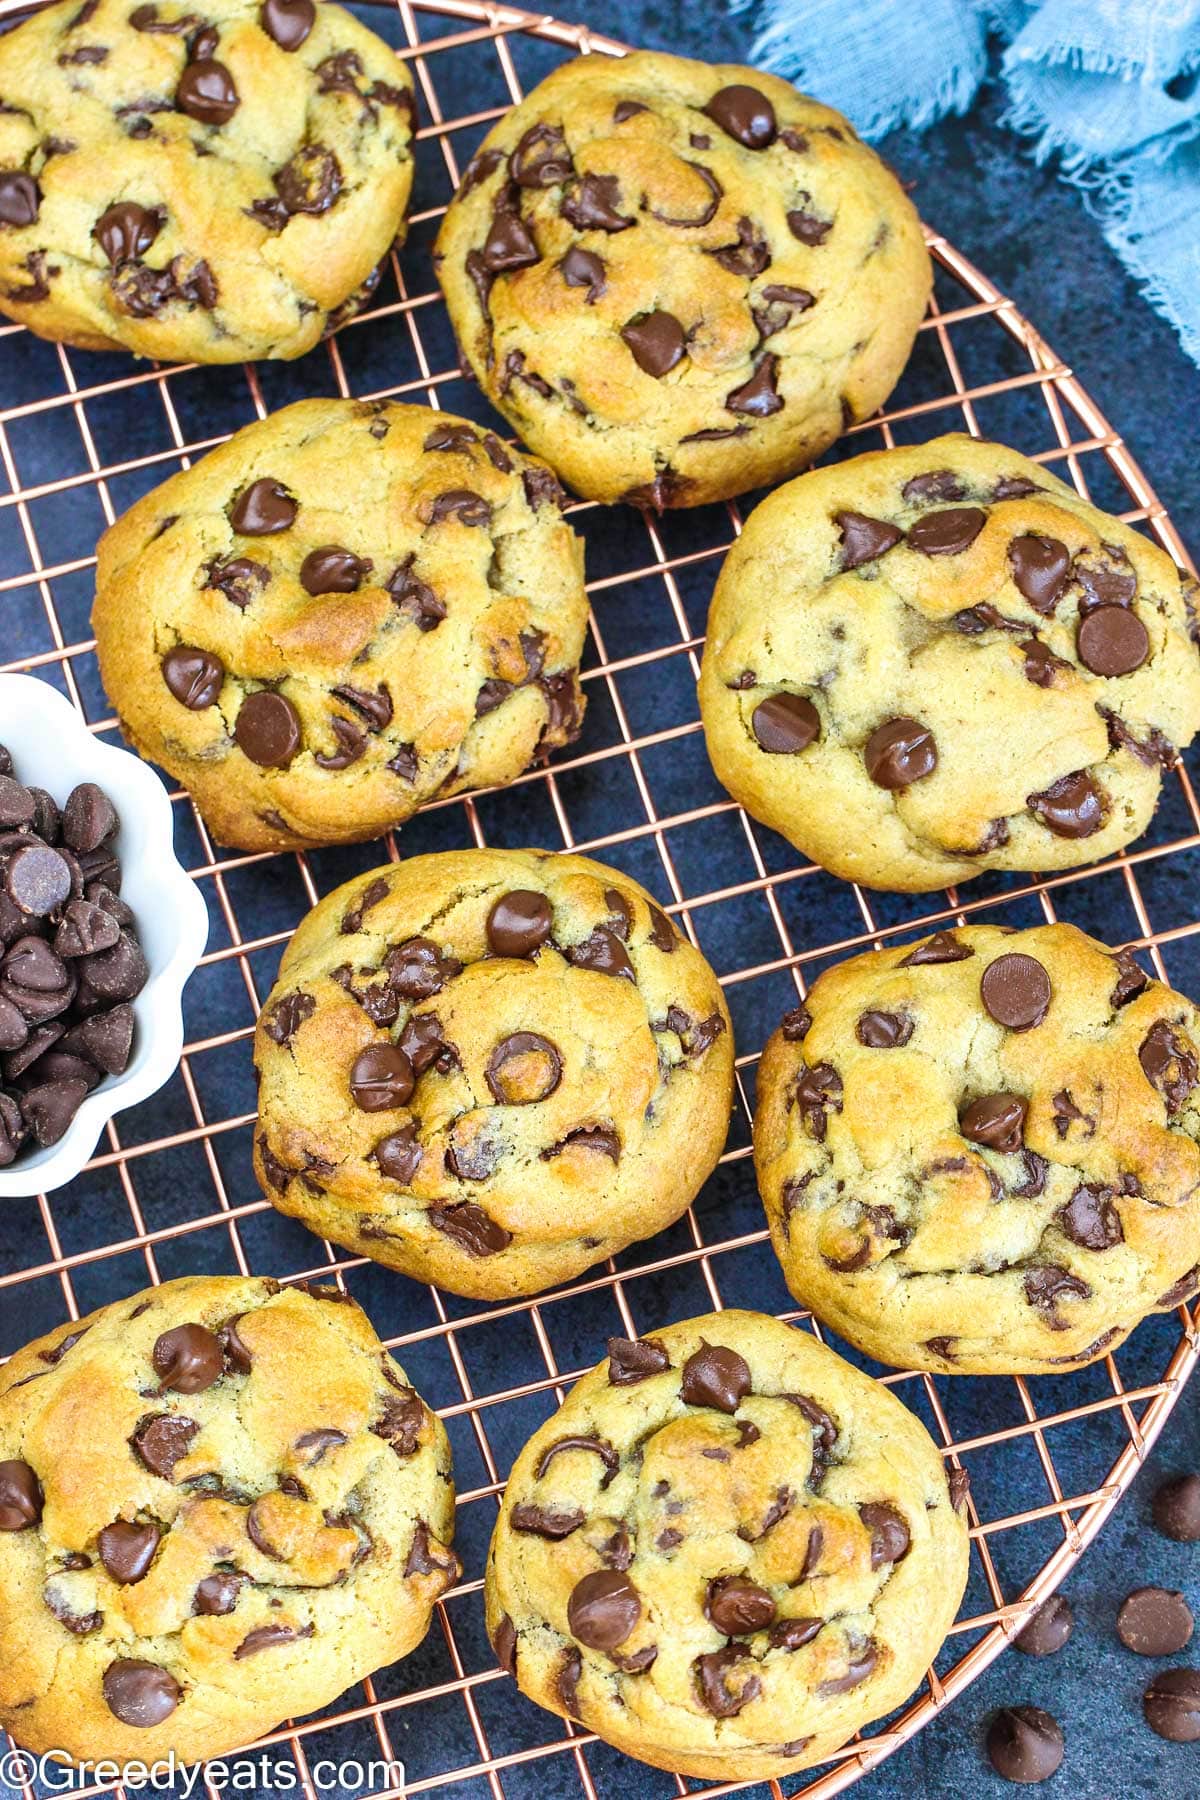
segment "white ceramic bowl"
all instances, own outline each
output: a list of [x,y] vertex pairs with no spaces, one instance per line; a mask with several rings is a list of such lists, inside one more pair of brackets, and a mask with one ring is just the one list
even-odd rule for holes
[[132,1057],[123,1074],[107,1077],[85,1100],[61,1140],[49,1148],[24,1150],[14,1163],[0,1170],[0,1198],[32,1195],[55,1190],[77,1176],[92,1154],[109,1118],[149,1096],[166,1082],[178,1064],[183,1044],[182,989],[199,961],[208,938],[208,917],[203,898],[174,855],[172,807],[159,777],[135,755],[97,739],[68,700],[42,680],[20,675],[0,675],[0,742],[10,750],[17,779],[45,789],[61,805],[79,782],[94,781],[108,793],[121,819],[116,845],[122,867],[122,897],[134,911],[138,935],[150,968],[150,979],[133,1004],[136,1023]]

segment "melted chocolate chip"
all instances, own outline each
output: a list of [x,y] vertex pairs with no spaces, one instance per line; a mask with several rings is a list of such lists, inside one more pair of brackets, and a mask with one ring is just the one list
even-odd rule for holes
[[289,529],[296,519],[298,507],[281,483],[269,476],[255,481],[239,493],[230,512],[230,522],[234,531],[240,535],[258,536],[275,534]]
[[1057,1308],[1062,1301],[1069,1299],[1087,1299],[1093,1291],[1089,1285],[1059,1265],[1036,1265],[1026,1269],[1023,1280],[1023,1287],[1027,1304],[1047,1315],[1047,1323],[1051,1330],[1066,1329],[1066,1323],[1057,1317]]
[[1064,776],[1040,792],[1027,796],[1028,809],[1055,835],[1070,839],[1085,838],[1102,829],[1108,815],[1109,804],[1106,796],[1089,771],[1079,770]]
[[1118,971],[1118,978],[1110,997],[1110,1005],[1115,1009],[1120,1009],[1142,993],[1149,984],[1149,978],[1136,961],[1131,950],[1123,949],[1116,953],[1114,958]]
[[1071,559],[1065,545],[1056,539],[1027,533],[1013,539],[1008,548],[1008,559],[1014,583],[1032,607],[1044,616],[1052,615],[1070,575]]
[[683,1367],[680,1394],[685,1404],[711,1407],[729,1414],[734,1413],[741,1402],[752,1390],[752,1379],[748,1364],[738,1353],[724,1346],[713,1346],[702,1340],[699,1348],[688,1358]]
[[193,1613],[202,1616],[225,1616],[235,1610],[242,1585],[249,1579],[238,1570],[219,1570],[199,1581],[193,1601]]
[[349,1078],[350,1093],[359,1109],[366,1112],[378,1112],[404,1105],[411,1097],[415,1084],[414,1070],[408,1057],[398,1045],[386,1043],[368,1045],[355,1059]]
[[562,185],[574,175],[574,166],[561,126],[538,122],[526,131],[508,158],[509,175],[521,188],[539,189]]
[[1120,1217],[1109,1189],[1093,1184],[1084,1184],[1076,1189],[1071,1199],[1058,1215],[1065,1235],[1076,1244],[1093,1251],[1102,1251],[1123,1242],[1124,1234]]
[[356,591],[373,566],[371,560],[358,557],[354,552],[337,545],[325,545],[308,553],[301,566],[300,575],[301,584],[309,594],[314,596],[332,592],[349,593]]
[[751,728],[760,747],[769,754],[799,754],[820,737],[820,717],[812,701],[803,695],[782,692],[770,696],[757,704],[751,718]]
[[178,109],[205,125],[219,126],[228,122],[237,110],[240,103],[238,92],[231,73],[225,65],[207,55],[191,61],[184,69],[175,92],[175,104]]
[[1106,678],[1117,678],[1133,672],[1145,662],[1150,650],[1149,634],[1140,617],[1128,607],[1117,605],[1102,605],[1090,611],[1080,621],[1077,633],[1077,652],[1082,663],[1094,673]]
[[512,1240],[512,1234],[502,1227],[474,1202],[461,1203],[431,1207],[427,1215],[431,1224],[469,1254],[478,1257],[494,1255],[505,1249]]
[[669,1355],[664,1345],[657,1339],[626,1339],[616,1337],[608,1339],[608,1378],[611,1385],[624,1386],[635,1384],[653,1375],[662,1373],[670,1368]]
[[932,774],[938,765],[937,747],[932,731],[919,721],[908,717],[899,717],[886,721],[873,732],[864,746],[864,761],[868,775],[875,784],[889,790],[899,790]]
[[20,229],[34,224],[40,215],[41,191],[33,177],[21,171],[6,170],[0,172],[0,225]]
[[142,1580],[150,1569],[161,1537],[160,1529],[152,1523],[141,1524],[118,1520],[100,1530],[97,1541],[100,1561],[111,1578],[120,1585],[132,1585]]
[[970,1103],[961,1116],[958,1126],[962,1135],[971,1141],[1002,1153],[1014,1153],[1022,1148],[1024,1126],[1028,1108],[1027,1103],[1022,1097],[1008,1092],[999,1092],[981,1097]]
[[27,1462],[19,1459],[0,1460],[0,1531],[19,1532],[37,1525],[43,1517],[43,1492],[35,1471]]
[[858,1509],[860,1518],[871,1534],[870,1560],[873,1570],[885,1565],[899,1564],[911,1549],[911,1536],[908,1525],[902,1514],[890,1505],[881,1502],[862,1504]]
[[768,1627],[773,1623],[776,1612],[775,1602],[767,1590],[743,1577],[730,1575],[710,1581],[706,1593],[705,1612],[717,1629],[729,1637],[749,1634]]
[[129,260],[139,258],[152,245],[165,223],[165,215],[161,208],[148,209],[134,202],[127,201],[114,204],[101,215],[93,229],[92,235],[113,267]]
[[532,890],[514,889],[501,896],[489,910],[486,930],[489,947],[498,956],[523,959],[530,957],[549,940],[554,922],[551,904],[544,894]]
[[729,1644],[719,1650],[701,1655],[693,1661],[692,1670],[699,1696],[706,1710],[715,1718],[732,1718],[761,1693],[761,1680],[758,1674],[750,1673],[735,1687],[728,1678],[732,1667],[747,1660],[746,1652],[742,1646]]
[[748,379],[725,396],[724,407],[734,413],[758,418],[769,417],[783,408],[784,401],[777,388],[779,357],[769,351],[759,359]]
[[175,1711],[182,1697],[182,1690],[168,1670],[159,1665],[140,1659],[118,1659],[105,1669],[102,1679],[102,1692],[109,1711],[124,1724],[143,1729],[159,1725]]
[[579,230],[600,230],[612,233],[624,230],[634,225],[637,220],[620,212],[620,190],[617,176],[588,173],[583,176],[573,191],[565,197],[560,208],[561,215]]
[[342,186],[341,167],[335,154],[323,144],[307,143],[300,146],[287,163],[275,172],[272,179],[278,198],[289,216],[303,214],[318,216],[328,211],[340,193]]
[[299,716],[292,704],[285,696],[270,689],[261,689],[245,696],[235,721],[234,738],[239,747],[250,760],[262,767],[287,767],[300,749],[302,742],[302,729]]
[[152,1475],[160,1475],[165,1482],[174,1479],[175,1464],[187,1455],[200,1428],[194,1419],[187,1419],[178,1413],[151,1413],[141,1420],[129,1441]]
[[967,507],[942,510],[926,514],[912,524],[908,532],[908,542],[912,548],[927,556],[957,555],[968,549],[978,536],[986,522],[986,514],[979,508]]
[[520,1503],[514,1506],[509,1516],[510,1528],[519,1533],[536,1535],[554,1541],[559,1541],[571,1535],[585,1523],[586,1515],[582,1509],[569,1509],[561,1512],[547,1509],[533,1503]]
[[865,1047],[881,1049],[888,1049],[905,1045],[911,1038],[914,1028],[912,1019],[906,1015],[881,1011],[867,1011],[860,1015],[855,1028],[857,1041]]
[[889,522],[852,511],[841,511],[833,516],[841,535],[842,549],[840,566],[844,570],[850,570],[876,560],[901,541],[903,534],[899,528]]
[[587,288],[587,301],[592,304],[607,290],[606,266],[598,255],[575,244],[570,248],[560,262],[559,267],[566,285],[575,288]]
[[193,711],[205,710],[215,704],[220,695],[225,676],[225,665],[215,654],[190,646],[180,645],[167,652],[161,665],[164,682],[172,695],[180,704]]
[[190,1394],[203,1391],[213,1385],[223,1372],[224,1360],[222,1347],[216,1335],[199,1324],[185,1323],[160,1335],[153,1346],[152,1363],[160,1382],[160,1392],[169,1390]]
[[205,570],[206,584],[221,591],[229,602],[244,611],[256,597],[257,593],[267,586],[271,578],[270,569],[247,558],[232,558],[222,562],[219,558],[210,561]]
[[607,1652],[615,1649],[629,1637],[642,1615],[642,1604],[638,1592],[624,1571],[604,1569],[585,1576],[575,1585],[568,1600],[567,1613],[569,1628],[576,1639],[589,1648]]
[[624,945],[614,931],[606,926],[597,926],[581,943],[565,948],[564,955],[573,966],[609,976],[623,976],[636,982],[635,972]]
[[1052,995],[1050,978],[1044,966],[1033,957],[1022,953],[1010,953],[997,958],[985,969],[980,986],[980,996],[985,1009],[993,1020],[1011,1030],[1020,1032],[1036,1027],[1046,1018]]
[[1200,1077],[1197,1055],[1191,1044],[1165,1021],[1159,1021],[1150,1030],[1137,1053],[1145,1076],[1163,1097],[1169,1114],[1178,1112],[1195,1088]]
[[312,30],[316,17],[315,0],[263,0],[259,15],[259,22],[264,32],[284,51],[293,53],[306,41]]
[[654,378],[661,378],[679,363],[686,353],[686,335],[677,317],[665,311],[653,311],[631,320],[620,333],[639,368]]
[[765,236],[749,217],[743,216],[738,220],[736,241],[707,252],[727,271],[749,280],[762,273],[770,264],[770,246]]
[[765,150],[774,141],[777,130],[776,116],[771,101],[759,90],[747,84],[733,84],[720,89],[702,110],[725,132],[748,149]]
[[485,1070],[485,1077],[493,1097],[500,1105],[522,1105],[540,1102],[556,1091],[561,1082],[563,1066],[560,1053],[550,1041],[536,1033],[518,1032],[502,1039],[490,1054]]

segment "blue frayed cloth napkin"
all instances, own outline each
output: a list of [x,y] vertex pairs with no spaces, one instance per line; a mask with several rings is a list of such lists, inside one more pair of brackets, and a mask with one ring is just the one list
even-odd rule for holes
[[1063,176],[1082,187],[1109,243],[1178,332],[1189,357],[1200,364],[1200,0],[731,0],[734,11],[754,11],[760,28],[753,57],[847,114],[864,136],[875,138],[900,124],[919,129],[947,111],[966,111],[987,70],[989,30],[1005,41],[1000,73],[1009,94],[1005,122],[1032,141],[1038,160],[1057,156]]

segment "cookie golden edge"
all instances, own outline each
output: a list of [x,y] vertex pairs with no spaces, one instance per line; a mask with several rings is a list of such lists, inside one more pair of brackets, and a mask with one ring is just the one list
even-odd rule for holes
[[[533,1237],[488,1257],[474,1256],[441,1233],[366,1235],[354,1223],[358,1214],[369,1214],[372,1195],[387,1196],[377,1176],[370,1194],[359,1183],[344,1201],[332,1190],[320,1194],[294,1178],[282,1193],[269,1179],[264,1148],[302,1155],[301,1140],[309,1135],[305,1119],[289,1115],[281,1135],[262,1073],[265,1058],[278,1052],[265,1031],[271,1008],[292,989],[310,959],[319,959],[330,945],[344,960],[341,920],[381,877],[394,889],[429,881],[433,894],[456,882],[467,892],[485,876],[520,887],[522,874],[536,887],[538,863],[545,862],[567,879],[582,879],[618,887],[636,906],[635,931],[641,931],[645,908],[657,908],[650,895],[624,872],[579,855],[523,850],[433,852],[363,873],[324,897],[301,921],[283,953],[277,978],[257,1020],[253,1055],[259,1076],[260,1112],[254,1135],[253,1167],[262,1190],[274,1208],[347,1250],[456,1295],[481,1300],[521,1299],[554,1288],[674,1223],[695,1200],[725,1151],[734,1096],[734,1040],[732,1020],[720,984],[702,953],[680,930],[671,961],[686,957],[688,996],[717,1011],[724,1027],[707,1052],[702,1069],[680,1071],[696,1087],[673,1121],[672,1135],[657,1147],[645,1181],[630,1198],[623,1227],[588,1247],[584,1218],[577,1233],[557,1244]],[[319,1012],[299,1030],[314,1029],[323,1042],[324,1030]],[[383,1112],[378,1130],[381,1136],[398,1115]],[[373,1032],[373,1041],[390,1041],[385,1030]]]
[[[173,1754],[182,1763],[199,1762],[249,1743],[287,1717],[298,1717],[326,1706],[352,1684],[407,1655],[426,1637],[439,1598],[459,1577],[462,1566],[453,1551],[454,1489],[449,1442],[442,1421],[417,1396],[422,1412],[416,1456],[422,1463],[406,1505],[396,1507],[389,1542],[380,1544],[378,1590],[356,1609],[350,1634],[339,1636],[333,1657],[313,1657],[305,1644],[290,1653],[301,1660],[282,1675],[267,1670],[256,1679],[255,1660],[230,1663],[222,1678],[205,1683],[205,1701],[194,1724],[182,1716],[198,1684],[188,1685],[177,1635],[140,1638],[135,1631],[97,1646],[93,1636],[75,1637],[52,1617],[41,1593],[47,1570],[40,1529],[0,1532],[0,1724],[21,1749],[36,1754],[58,1751],[81,1763],[103,1758],[151,1763]],[[68,1384],[71,1351],[82,1334],[96,1334],[87,1353],[93,1360],[77,1404],[66,1408],[71,1439],[62,1455],[79,1463],[74,1479],[60,1485],[34,1466],[49,1505],[84,1501],[104,1477],[104,1457],[93,1458],[92,1408],[119,1407],[121,1376],[112,1366],[120,1348],[116,1328],[137,1330],[139,1309],[155,1309],[138,1347],[148,1360],[157,1333],[185,1321],[207,1321],[213,1328],[242,1312],[274,1305],[285,1310],[284,1333],[294,1340],[298,1406],[321,1410],[321,1381],[306,1351],[319,1309],[355,1352],[381,1363],[387,1392],[408,1385],[402,1369],[385,1351],[364,1311],[340,1289],[306,1284],[286,1287],[268,1277],[200,1275],[179,1278],[107,1305],[36,1338],[13,1355],[0,1373],[0,1460],[44,1453],[29,1446],[26,1410],[34,1407],[38,1378],[63,1368],[63,1388]],[[126,1726],[109,1711],[100,1691],[104,1667],[129,1655],[173,1664],[184,1688],[183,1702],[164,1722],[146,1727]],[[427,1529],[428,1569],[408,1575],[404,1567],[423,1524]],[[66,1648],[86,1669],[60,1670]],[[140,1411],[150,1402],[139,1392]]]
[[[565,1595],[524,1593],[520,1579],[519,1537],[510,1522],[517,1498],[535,1486],[540,1458],[565,1428],[604,1430],[606,1396],[636,1397],[658,1383],[678,1382],[683,1361],[706,1342],[733,1347],[752,1363],[757,1356],[784,1388],[800,1388],[826,1407],[841,1401],[852,1412],[856,1449],[869,1436],[879,1479],[860,1499],[876,1498],[885,1483],[889,1499],[909,1501],[905,1519],[913,1531],[913,1551],[894,1567],[885,1587],[890,1625],[887,1663],[855,1691],[826,1699],[809,1695],[807,1708],[795,1710],[796,1737],[809,1735],[811,1710],[818,1707],[832,1722],[811,1732],[807,1744],[790,1757],[765,1744],[722,1745],[736,1720],[715,1721],[695,1701],[667,1708],[650,1723],[648,1707],[621,1727],[616,1706],[602,1721],[586,1706],[578,1722],[615,1747],[650,1766],[706,1780],[765,1780],[797,1772],[827,1760],[858,1730],[904,1703],[919,1685],[950,1630],[966,1587],[969,1559],[968,1527],[952,1488],[941,1456],[925,1428],[891,1391],[851,1366],[808,1333],[767,1315],[733,1309],[648,1331],[644,1336],[669,1351],[671,1371],[629,1388],[610,1388],[605,1361],[581,1377],[560,1409],[525,1444],[509,1475],[486,1566],[485,1607],[488,1635],[504,1668],[515,1655],[515,1679],[525,1696],[561,1718],[570,1718],[556,1686],[563,1653],[578,1648],[565,1616]],[[607,1657],[583,1648],[583,1674],[597,1668],[617,1682],[623,1679]],[[724,1639],[711,1627],[704,1648],[717,1648]],[[544,1617],[548,1610],[564,1615],[557,1623]]]

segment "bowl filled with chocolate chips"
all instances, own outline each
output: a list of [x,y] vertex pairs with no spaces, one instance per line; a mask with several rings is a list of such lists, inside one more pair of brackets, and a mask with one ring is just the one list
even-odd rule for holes
[[69,702],[46,683],[26,676],[0,676],[0,1199],[51,1191],[74,1178],[88,1161],[109,1118],[159,1089],[178,1064],[183,1041],[182,991],[206,944],[208,923],[204,900],[173,854],[171,805],[159,778],[133,755],[98,741]]

